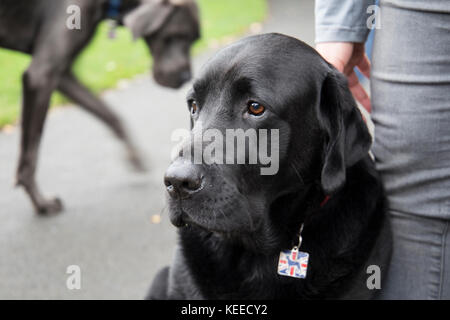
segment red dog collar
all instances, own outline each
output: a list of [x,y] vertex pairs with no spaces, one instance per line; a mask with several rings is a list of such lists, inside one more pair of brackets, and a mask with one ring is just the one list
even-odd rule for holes
[[327,195],[325,197],[320,204],[320,207],[322,207],[329,201],[330,197],[331,196]]

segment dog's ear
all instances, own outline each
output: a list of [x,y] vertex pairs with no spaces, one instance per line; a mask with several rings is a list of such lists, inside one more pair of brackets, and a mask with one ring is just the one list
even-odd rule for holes
[[159,30],[167,19],[174,9],[174,6],[168,1],[151,1],[151,2],[143,4],[139,6],[133,10],[124,17],[124,25],[128,27],[132,32],[134,40],[135,40],[143,36],[149,36]]
[[346,178],[346,169],[354,164],[368,154],[372,140],[365,123],[353,97],[349,90],[345,76],[333,68],[326,77],[322,85],[320,93],[320,102],[318,103],[317,114],[320,125],[324,131],[325,135],[325,142],[323,158],[323,165],[321,173],[321,186],[326,195],[330,195],[336,192],[345,184]]
[[169,0],[172,4],[186,7],[194,20],[195,21],[198,23],[199,23],[199,9],[197,4],[196,1],[192,0]]

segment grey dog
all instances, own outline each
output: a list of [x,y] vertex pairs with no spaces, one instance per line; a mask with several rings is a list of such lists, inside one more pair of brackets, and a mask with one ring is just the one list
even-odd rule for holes
[[[21,128],[21,144],[17,175],[17,185],[23,186],[30,197],[37,212],[42,214],[59,212],[63,208],[61,200],[57,198],[47,198],[43,196],[35,180],[35,175],[39,145],[52,92],[58,90],[89,112],[104,122],[125,145],[131,161],[137,169],[142,167],[139,155],[118,117],[101,101],[79,82],[71,71],[72,63],[83,48],[89,43],[99,23],[106,18],[112,18],[131,29],[135,39],[140,37],[144,39],[154,58],[153,74],[157,83],[176,89],[191,78],[189,48],[199,36],[198,8],[194,0],[42,0],[38,1],[20,0],[1,0],[0,5],[0,46],[32,55],[31,63],[22,76],[23,94]],[[80,28],[71,29],[66,26],[68,15],[68,7],[75,5],[80,10]]]

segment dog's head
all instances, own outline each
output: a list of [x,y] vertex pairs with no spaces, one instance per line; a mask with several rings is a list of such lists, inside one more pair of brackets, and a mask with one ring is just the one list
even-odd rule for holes
[[[208,62],[187,97],[188,108],[191,115],[191,135],[166,172],[165,183],[168,190],[171,220],[177,226],[191,225],[214,232],[219,235],[270,248],[275,236],[294,223],[297,227],[302,213],[297,212],[305,201],[305,195],[313,189],[317,202],[323,195],[335,195],[346,183],[346,169],[367,155],[371,142],[371,138],[348,88],[345,77],[322,59],[316,51],[299,40],[278,34],[266,34],[246,38],[222,50]],[[204,152],[201,156],[194,154],[200,149]],[[240,133],[244,133],[244,138],[234,138]],[[234,146],[226,143],[235,141]]]
[[124,19],[124,24],[131,29],[134,39],[142,37],[146,42],[152,54],[154,60],[153,67],[153,75],[156,82],[164,86],[174,88],[178,88],[191,78],[190,55],[190,48],[194,41],[199,38],[199,25],[198,8],[194,0],[149,0],[144,2],[135,9],[126,15]]

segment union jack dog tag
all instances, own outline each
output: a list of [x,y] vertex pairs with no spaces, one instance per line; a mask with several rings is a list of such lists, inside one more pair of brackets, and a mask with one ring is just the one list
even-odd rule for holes
[[305,252],[298,251],[298,247],[294,247],[293,249],[289,250],[285,250],[280,252],[278,267],[278,274],[283,276],[287,276],[291,277],[304,279],[306,276],[308,266],[309,254]]

